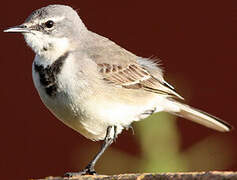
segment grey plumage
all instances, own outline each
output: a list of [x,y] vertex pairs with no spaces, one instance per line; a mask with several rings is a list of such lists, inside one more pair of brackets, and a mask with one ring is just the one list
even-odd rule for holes
[[[105,144],[102,148],[101,153],[123,129],[130,126],[131,122],[140,120],[156,112],[165,111],[188,119],[213,129],[220,131],[225,132],[230,130],[230,126],[226,123],[217,118],[182,103],[183,98],[176,92],[174,88],[163,79],[163,72],[159,65],[150,59],[139,57],[132,53],[122,48],[108,39],[90,31],[85,26],[76,12],[71,7],[62,5],[51,5],[37,10],[32,13],[22,25],[4,31],[7,32],[22,32],[27,43],[34,51],[36,54],[32,68],[34,84],[42,100],[52,113],[67,125],[80,133],[86,137],[93,140],[104,140]],[[94,165],[99,156],[97,156],[88,166],[84,172],[91,174],[94,172]],[[64,56],[64,61],[60,66],[60,70],[55,74],[54,69],[55,62]],[[51,81],[44,83],[43,80],[47,80],[48,72],[48,68],[52,74]],[[54,98],[47,91],[47,87],[57,87],[53,89]]]

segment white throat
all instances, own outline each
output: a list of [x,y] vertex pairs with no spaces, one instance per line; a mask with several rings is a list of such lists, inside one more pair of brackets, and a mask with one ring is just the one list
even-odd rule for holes
[[50,37],[49,35],[38,32],[37,32],[33,34],[29,33],[24,34],[25,40],[27,43],[33,50],[36,54],[36,58],[38,56],[40,60],[40,62],[37,62],[37,63],[45,65],[49,65],[51,64],[58,58],[70,49],[69,44],[70,44],[68,39],[66,38],[60,38]]

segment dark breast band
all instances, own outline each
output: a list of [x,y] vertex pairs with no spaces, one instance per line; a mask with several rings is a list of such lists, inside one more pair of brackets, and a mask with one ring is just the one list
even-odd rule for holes
[[35,63],[34,64],[34,69],[39,75],[41,85],[45,88],[46,94],[49,96],[56,96],[58,88],[57,79],[58,74],[60,73],[64,63],[67,58],[69,54],[69,52],[66,52],[66,53],[59,57],[52,65],[48,65],[47,67],[42,66],[44,65],[39,65]]

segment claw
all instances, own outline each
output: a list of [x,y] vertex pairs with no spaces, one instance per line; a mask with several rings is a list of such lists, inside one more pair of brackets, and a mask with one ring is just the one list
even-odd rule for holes
[[89,169],[84,169],[83,171],[77,172],[68,172],[64,174],[64,177],[74,177],[86,175],[96,175],[96,171]]

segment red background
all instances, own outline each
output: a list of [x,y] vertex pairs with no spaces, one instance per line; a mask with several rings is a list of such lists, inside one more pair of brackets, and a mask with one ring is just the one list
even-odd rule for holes
[[[237,1],[190,1],[186,0],[176,1],[137,1],[133,0],[127,1],[63,1],[32,1],[22,0],[20,1],[2,1],[0,9],[0,20],[2,29],[22,23],[33,10],[49,4],[67,4],[78,10],[81,17],[89,29],[111,39],[128,50],[140,56],[147,57],[159,57],[166,71],[165,77],[187,100],[191,104],[219,117],[237,127],[236,116],[236,65],[237,55],[236,51],[237,37]],[[86,139],[61,123],[46,109],[40,100],[32,82],[31,71],[31,66],[34,54],[25,44],[22,35],[0,33],[1,39],[1,69],[0,73],[1,81],[1,137],[1,163],[1,179],[25,179],[31,177],[42,177],[52,175],[61,175],[68,170],[77,170],[70,162],[69,154],[73,146],[88,144],[93,147],[99,144]],[[182,137],[182,149],[189,147],[195,142],[211,134],[219,133],[181,119],[177,121]],[[138,156],[139,150],[132,133],[124,133],[113,146]],[[227,134],[223,134],[232,144],[232,148],[237,150],[236,142],[237,132],[233,131]],[[234,164],[226,170],[237,170],[237,159]],[[84,168],[84,164],[77,168]]]

